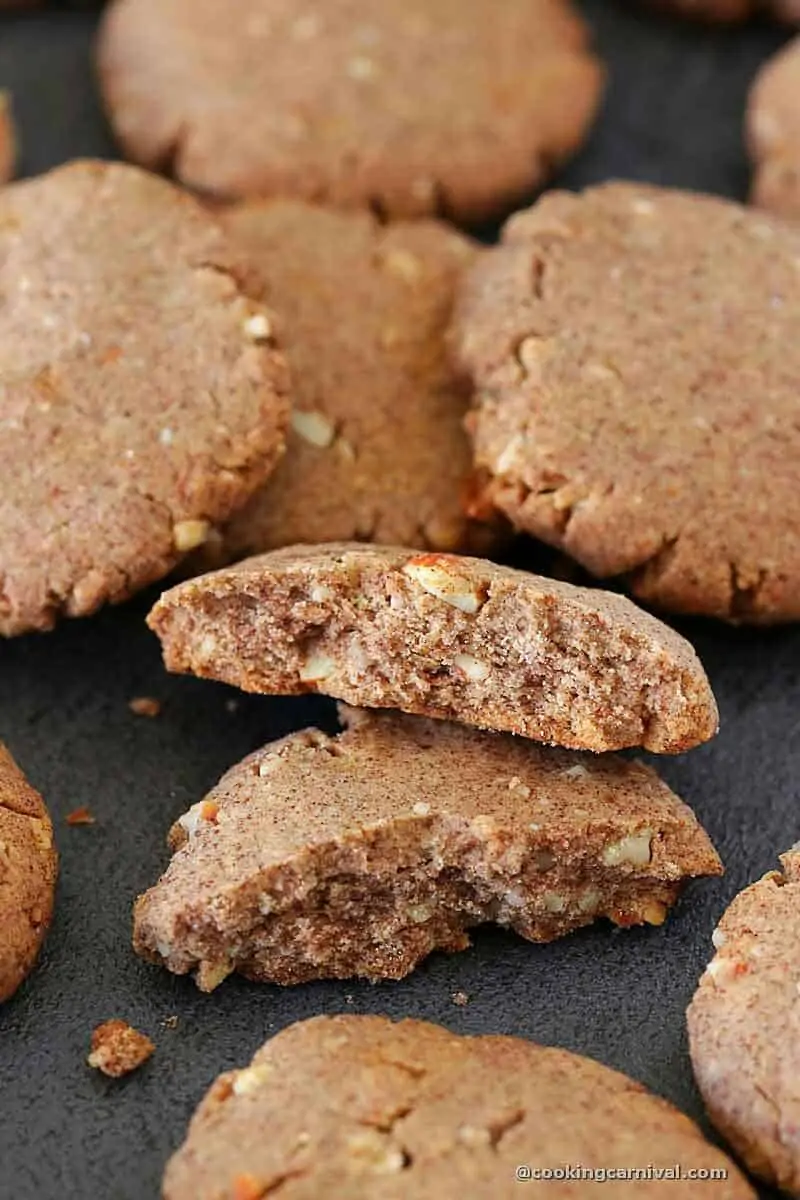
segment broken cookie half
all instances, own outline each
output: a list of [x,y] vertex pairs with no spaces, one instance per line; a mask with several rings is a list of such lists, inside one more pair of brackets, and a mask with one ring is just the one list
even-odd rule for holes
[[549,941],[604,916],[619,925],[661,924],[688,877],[721,874],[720,859],[694,815],[647,766],[615,757],[582,755],[443,723],[391,713],[377,714],[342,708],[345,730],[334,738],[312,728],[257,751],[227,773],[212,792],[177,822],[170,838],[175,854],[163,878],[136,902],[133,943],[139,953],[179,974],[195,971],[199,988],[210,991],[234,970],[259,981],[292,984],[319,978],[403,978],[433,949],[455,951],[468,947],[468,928],[492,921],[534,941]]
[[318,691],[358,706],[389,708],[523,736],[575,749],[605,751],[640,745],[657,752],[680,752],[708,739],[717,731],[718,713],[708,679],[691,645],[674,631],[617,594],[581,588],[473,558],[347,543],[285,548],[181,584],[164,594],[149,616],[149,624],[161,639],[167,668],[223,681],[252,692],[287,694]]

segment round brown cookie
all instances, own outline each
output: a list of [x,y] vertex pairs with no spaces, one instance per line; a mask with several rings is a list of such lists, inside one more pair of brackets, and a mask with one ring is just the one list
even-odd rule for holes
[[466,279],[454,326],[458,354],[477,385],[475,408],[469,419],[478,467],[490,475],[488,497],[517,527],[563,549],[598,577],[621,577],[637,596],[668,611],[702,613],[736,621],[765,623],[800,618],[800,514],[796,503],[797,462],[800,457],[800,339],[800,230],[720,198],[615,182],[577,195],[555,191],[507,224],[502,245],[482,256]]
[[[510,1037],[455,1035],[442,1027],[413,1019],[393,1023],[382,1016],[319,1016],[284,1029],[258,1051],[249,1067],[219,1076],[192,1119],[187,1139],[167,1165],[163,1186],[164,1200],[226,1200],[264,1196],[279,1188],[284,1200],[316,1200],[325,1195],[357,1200],[425,1200],[466,1196],[473,1200],[514,1200],[520,1195],[591,1198],[597,1194],[597,1178],[563,1174],[566,1164],[579,1165],[609,1182],[612,1195],[697,1197],[698,1182],[674,1178],[676,1162],[685,1170],[719,1173],[711,1189],[719,1200],[754,1200],[755,1194],[729,1158],[707,1142],[693,1121],[636,1082],[586,1057]],[[647,1165],[674,1173],[658,1180],[632,1174],[624,1186],[609,1172],[646,1171]]]
[[751,203],[789,218],[800,218],[800,37],[792,41],[766,63],[757,76],[749,95],[746,124],[747,142],[755,167],[751,196]]
[[433,949],[460,950],[469,946],[468,929],[492,920],[535,942],[550,941],[603,916],[622,926],[662,923],[688,878],[722,872],[720,860],[693,814],[648,767],[610,755],[580,755],[442,722],[341,708],[345,731],[332,738],[313,728],[264,747],[227,772],[218,785],[176,823],[170,838],[175,854],[163,878],[136,902],[133,945],[141,955],[180,974],[195,971],[199,987],[210,991],[235,969],[256,980],[290,984],[321,978],[403,978]]
[[267,485],[228,523],[218,550],[224,560],[295,543],[364,540],[445,550],[483,547],[490,541],[490,529],[467,520],[463,507],[471,466],[471,451],[462,423],[468,404],[468,389],[448,364],[444,338],[459,274],[476,253],[473,244],[446,226],[427,221],[383,226],[368,213],[336,213],[289,200],[241,205],[224,214],[224,224],[265,280],[263,300],[277,311],[295,384],[289,453]]
[[6,91],[0,90],[0,186],[10,181],[14,174],[17,157],[17,146],[15,128],[13,120],[10,95]]
[[586,28],[564,0],[401,0],[341,0],[311,7],[305,0],[239,0],[235,15],[217,0],[115,0],[103,21],[98,52],[100,77],[110,117],[127,155],[150,167],[170,167],[186,184],[226,198],[283,195],[344,205],[372,206],[389,215],[414,216],[443,212],[471,222],[503,209],[535,187],[581,143],[598,104],[602,72],[587,48]]
[[0,634],[50,628],[59,614],[82,616],[163,576],[264,481],[282,451],[287,412],[285,361],[267,342],[269,323],[260,304],[251,298],[241,265],[220,228],[198,203],[164,181],[130,166],[82,162],[0,191],[0,380],[0,477],[5,481],[0,501]]
[[719,717],[709,683],[690,643],[622,596],[550,580],[478,559],[350,543],[281,549],[177,586],[163,595],[147,619],[162,641],[167,668],[221,680],[250,691],[291,695],[316,690],[357,706],[389,708],[517,734],[575,749],[602,751],[640,744],[654,751],[677,752],[706,740],[715,734]]
[[738,895],[724,914],[712,938],[717,952],[705,971],[688,1011],[690,1050],[696,1078],[712,1121],[752,1172],[793,1195],[800,1195],[800,920],[800,851],[795,848],[781,857],[783,872],[771,872]]
[[42,797],[30,786],[5,747],[0,742],[0,1002],[9,998],[31,971],[52,918],[58,863],[51,821]]

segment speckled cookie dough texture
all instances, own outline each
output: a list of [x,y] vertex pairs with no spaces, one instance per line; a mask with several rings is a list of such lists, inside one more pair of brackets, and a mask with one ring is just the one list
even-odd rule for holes
[[370,206],[393,217],[442,213],[472,222],[503,210],[540,184],[583,140],[598,103],[603,72],[587,48],[587,29],[565,0],[320,0],[241,0],[232,8],[215,0],[115,0],[103,21],[98,48],[100,81],[111,120],[126,155],[145,166],[171,169],[185,184],[225,198],[283,195],[347,206]]
[[577,194],[553,192],[506,224],[502,244],[485,254],[467,276],[457,309],[454,333],[456,353],[476,384],[476,402],[469,419],[477,465],[491,478],[486,496],[518,527],[566,551],[599,578],[618,577],[640,598],[670,612],[705,614],[740,622],[769,623],[800,618],[800,513],[796,500],[800,441],[800,229],[719,198],[615,182]]
[[692,1063],[710,1118],[751,1172],[794,1196],[800,1196],[800,956],[800,849],[796,846],[781,857],[782,871],[773,871],[740,893],[727,909],[712,937],[716,953],[705,972],[687,1014]]
[[51,821],[42,797],[29,784],[4,745],[0,742],[0,1002],[8,1000],[32,969],[52,918],[58,863]]
[[757,76],[749,96],[746,127],[747,141],[755,171],[751,193],[751,203],[790,219],[800,219],[800,38],[796,38],[766,63]]
[[[186,1141],[169,1162],[163,1182],[163,1200],[234,1200],[280,1192],[282,1200],[315,1200],[327,1196],[359,1200],[427,1200],[462,1196],[474,1200],[514,1200],[521,1195],[591,1200],[597,1193],[696,1198],[706,1187],[719,1200],[755,1200],[755,1194],[732,1162],[682,1113],[629,1078],[585,1057],[507,1036],[464,1037],[427,1022],[409,1020],[393,1023],[382,1016],[319,1016],[286,1028],[259,1050],[248,1067],[219,1076],[206,1095],[191,1122]],[[591,1169],[646,1167],[647,1163],[674,1170],[675,1163],[722,1176],[707,1185],[688,1180],[622,1182],[526,1177],[517,1168],[551,1169],[577,1163]]]
[[370,213],[337,213],[290,200],[239,205],[224,215],[225,226],[264,280],[263,301],[279,314],[282,341],[292,368],[295,393],[288,453],[271,480],[224,529],[218,550],[222,559],[232,559],[298,542],[363,540],[451,551],[484,548],[491,540],[492,528],[469,520],[464,512],[470,501],[471,451],[463,426],[470,390],[449,364],[445,338],[457,282],[478,248],[449,227],[429,220],[381,225]]
[[163,576],[265,481],[282,451],[288,415],[286,366],[270,339],[270,318],[249,293],[245,272],[217,224],[195,201],[158,177],[124,165],[81,162],[0,191],[0,480],[0,633],[10,635],[52,627],[58,615],[83,616]]
[[493,921],[539,943],[551,940],[604,916],[619,925],[662,924],[688,877],[722,873],[719,859],[693,814],[649,767],[610,755],[581,755],[439,721],[341,708],[345,731],[334,738],[312,728],[261,749],[229,771],[213,791],[180,819],[170,837],[175,854],[163,878],[136,902],[133,943],[139,953],[179,974],[195,971],[199,987],[209,991],[234,970],[261,981],[289,984],[320,978],[404,978],[430,951],[467,949],[469,928]]
[[475,558],[436,554],[415,554],[399,548],[341,545],[287,547],[180,585],[164,594],[147,620],[161,639],[167,668],[227,682],[251,692],[290,694],[318,691],[357,706],[388,708],[521,735],[570,748],[604,751],[640,744],[656,752],[680,752],[715,735],[718,713],[707,677],[690,643],[621,596],[594,589],[583,589]]

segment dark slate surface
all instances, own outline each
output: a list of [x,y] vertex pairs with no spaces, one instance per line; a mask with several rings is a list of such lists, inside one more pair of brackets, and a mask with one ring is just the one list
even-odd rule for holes
[[[710,930],[731,895],[774,864],[776,854],[800,837],[800,631],[741,632],[699,623],[682,626],[698,647],[720,699],[723,728],[716,742],[680,759],[663,761],[663,773],[705,821],[729,868],[724,881],[695,885],[664,929],[618,932],[600,927],[541,949],[493,931],[477,934],[473,950],[454,957],[435,956],[401,985],[322,984],[282,990],[232,980],[207,998],[190,983],[141,964],[129,951],[130,903],[165,863],[164,836],[172,820],[206,791],[229,765],[263,742],[313,721],[333,723],[328,703],[240,697],[223,687],[164,675],[156,642],[142,622],[154,593],[93,620],[66,624],[55,633],[0,644],[0,733],[50,803],[62,858],[56,922],[38,969],[14,1000],[0,1010],[0,1200],[143,1200],[157,1195],[162,1167],[207,1084],[223,1069],[246,1062],[264,1038],[292,1021],[321,1012],[376,1012],[433,1019],[459,1031],[513,1033],[585,1052],[645,1082],[697,1118],[703,1118],[686,1055],[684,1010],[709,951]],[[785,35],[764,25],[720,33],[643,16],[607,0],[585,3],[612,75],[605,111],[587,150],[562,178],[573,186],[620,175],[744,197],[748,177],[741,142],[741,117],[749,79]],[[93,17],[54,13],[0,18],[0,85],[13,90],[23,137],[25,173],[34,173],[78,155],[114,153],[94,93],[90,65]],[[158,1054],[142,1071],[119,1083],[105,1081],[83,1065],[91,1028],[110,1016],[121,1016],[155,1037]],[[163,715],[154,721],[133,717],[126,702],[143,693],[164,701]],[[84,803],[97,815],[93,828],[67,828],[64,815]],[[456,1007],[450,998],[457,989],[470,995],[468,1007]],[[161,1025],[172,1014],[180,1019],[174,1031]]]

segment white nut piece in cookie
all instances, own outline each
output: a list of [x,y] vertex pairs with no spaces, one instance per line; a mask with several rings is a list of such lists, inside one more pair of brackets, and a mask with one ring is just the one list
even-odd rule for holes
[[602,862],[607,866],[631,865],[636,866],[643,866],[648,864],[652,857],[652,849],[651,845],[653,834],[651,830],[645,830],[640,833],[626,837],[606,846],[602,853]]
[[453,660],[453,665],[469,679],[474,682],[480,682],[488,678],[491,672],[491,668],[489,664],[470,655],[466,654],[457,654]]
[[211,525],[209,521],[201,519],[193,519],[177,522],[173,528],[173,540],[176,550],[182,553],[188,552],[201,546],[208,540],[211,529]]
[[478,589],[473,582],[457,571],[456,564],[458,560],[442,554],[425,554],[411,559],[403,566],[403,572],[425,591],[455,608],[469,614],[476,614],[482,607],[486,599],[485,589]]
[[265,1064],[254,1064],[237,1073],[232,1084],[233,1092],[237,1095],[246,1095],[254,1093],[272,1079],[274,1075],[273,1069]]
[[305,683],[315,683],[326,679],[333,675],[336,669],[336,663],[331,657],[323,653],[314,653],[309,656],[301,667],[299,672],[301,681]]
[[291,415],[291,426],[295,433],[306,442],[320,449],[328,448],[334,442],[336,431],[333,422],[324,414],[316,410],[302,410],[294,408]]

